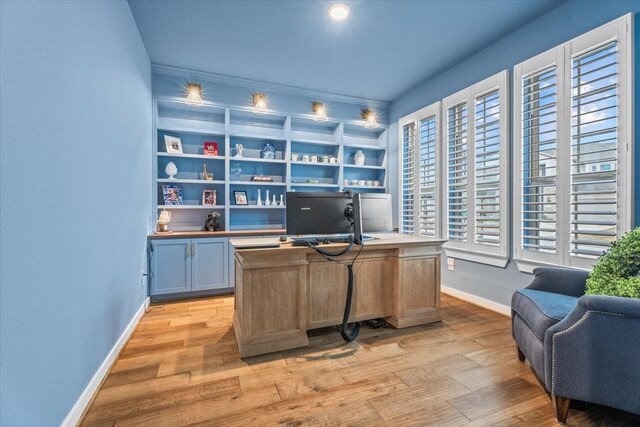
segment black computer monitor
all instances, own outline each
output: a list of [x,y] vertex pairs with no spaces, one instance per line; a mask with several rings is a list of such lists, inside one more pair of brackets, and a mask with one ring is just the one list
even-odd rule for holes
[[344,234],[352,232],[352,222],[345,215],[345,209],[352,204],[352,197],[350,193],[328,192],[287,192],[286,199],[286,226],[288,235],[312,235],[335,234]]
[[393,231],[392,218],[391,194],[361,193],[355,194],[353,203],[355,220],[355,241],[360,244],[363,240],[363,233],[380,232],[388,232]]

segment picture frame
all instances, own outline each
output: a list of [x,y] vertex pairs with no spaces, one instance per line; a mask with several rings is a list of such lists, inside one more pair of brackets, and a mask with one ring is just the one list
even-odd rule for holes
[[182,192],[180,185],[163,185],[163,193],[164,205],[170,206],[183,205]]
[[166,151],[168,153],[183,154],[183,146],[182,148],[181,138],[168,135],[164,135]]
[[217,201],[217,194],[216,190],[209,189],[205,189],[202,193],[202,205],[207,206],[215,206]]
[[237,205],[248,205],[249,203],[248,204],[247,192],[245,191],[234,191],[234,197],[236,206]]
[[215,157],[219,155],[218,148],[218,143],[216,142],[206,141],[208,142],[204,142],[203,151],[203,155],[211,157]]

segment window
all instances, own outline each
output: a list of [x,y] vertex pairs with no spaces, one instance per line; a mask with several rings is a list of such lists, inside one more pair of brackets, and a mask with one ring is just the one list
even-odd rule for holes
[[631,134],[631,76],[629,28],[631,19],[628,15],[518,65],[514,68],[515,101],[514,112],[515,180],[514,209],[516,245],[515,253],[520,269],[527,271],[540,264],[548,264],[587,268],[610,246],[611,242],[631,228]]
[[402,173],[400,214],[401,222],[401,232],[435,238],[439,238],[441,234],[440,227],[440,200],[441,196],[440,185],[440,137],[439,133],[440,103],[436,103],[400,120],[400,129],[402,145],[401,164]]
[[443,100],[444,128],[446,143],[446,158],[444,164],[446,180],[445,205],[445,237],[449,240],[445,247],[448,256],[505,267],[508,259],[508,167],[508,94],[507,90],[508,72],[504,71]]

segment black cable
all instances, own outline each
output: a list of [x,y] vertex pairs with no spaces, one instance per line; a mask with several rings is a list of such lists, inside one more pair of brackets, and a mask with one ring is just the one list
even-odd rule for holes
[[329,261],[341,264],[347,267],[348,275],[347,297],[343,316],[343,320],[340,332],[343,339],[347,342],[352,342],[357,338],[361,326],[360,322],[355,322],[353,329],[349,333],[349,325],[348,321],[352,302],[353,289],[354,283],[353,266],[363,250],[364,242],[360,245],[360,249],[354,258],[350,263],[345,263],[339,260],[330,258],[343,255],[349,252],[353,247],[355,239],[354,234],[351,233],[349,245],[340,251],[334,253],[326,251],[314,245],[310,242],[307,243],[307,246],[313,249]]

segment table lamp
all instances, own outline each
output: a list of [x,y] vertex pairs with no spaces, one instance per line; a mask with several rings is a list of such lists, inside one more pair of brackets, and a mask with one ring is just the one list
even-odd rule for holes
[[169,211],[163,210],[160,213],[157,223],[157,231],[160,232],[170,232],[169,228],[168,230],[168,225],[171,219],[171,214]]

